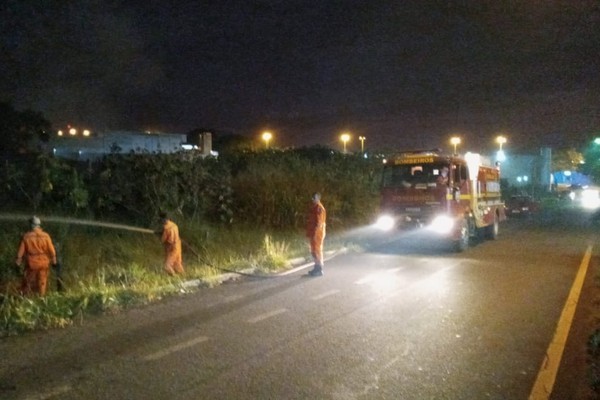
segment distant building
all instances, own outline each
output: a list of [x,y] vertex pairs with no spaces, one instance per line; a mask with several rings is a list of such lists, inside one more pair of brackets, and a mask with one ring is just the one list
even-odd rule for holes
[[553,178],[551,169],[552,161],[552,153],[550,148],[541,148],[538,154],[508,154],[505,159],[500,165],[502,179],[506,181],[510,187],[527,187],[534,186],[549,191],[552,189]]
[[94,160],[111,153],[122,154],[164,154],[185,151],[199,151],[205,156],[217,154],[212,151],[212,132],[203,132],[190,136],[183,134],[125,131],[109,131],[111,132],[98,133],[87,136],[81,135],[65,135],[52,137],[48,144],[49,148],[56,157],[80,160]]

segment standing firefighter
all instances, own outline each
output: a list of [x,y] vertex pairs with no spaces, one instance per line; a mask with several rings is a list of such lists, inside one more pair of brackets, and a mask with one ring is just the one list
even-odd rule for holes
[[184,270],[182,262],[182,244],[180,239],[178,226],[174,222],[170,220],[165,212],[161,212],[160,217],[163,227],[161,235],[161,241],[165,249],[165,254],[164,269],[169,275],[182,274]]
[[42,296],[46,295],[48,277],[51,264],[56,265],[57,263],[56,252],[50,235],[42,230],[41,226],[41,222],[38,217],[34,216],[29,220],[31,229],[22,236],[17,255],[16,264],[19,268],[25,261],[22,286],[21,290],[24,295],[28,295],[32,293],[36,293]]
[[323,244],[326,233],[326,210],[320,201],[321,195],[315,192],[312,196],[312,204],[309,211],[306,230],[306,235],[310,242],[310,250],[315,263],[313,269],[309,273],[310,276],[323,276]]

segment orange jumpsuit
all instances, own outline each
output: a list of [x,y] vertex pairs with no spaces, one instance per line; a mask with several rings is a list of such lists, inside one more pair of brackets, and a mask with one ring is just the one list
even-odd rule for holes
[[184,272],[182,261],[182,247],[178,227],[174,222],[167,220],[163,227],[161,242],[163,243],[165,250],[165,255],[164,268],[169,275],[179,274]]
[[306,230],[306,235],[310,242],[311,253],[315,262],[316,266],[323,267],[323,244],[326,233],[326,211],[320,200],[311,206],[309,212]]
[[25,268],[21,290],[23,294],[27,295],[32,293],[36,293],[42,296],[46,294],[48,277],[50,268],[50,263],[57,264],[56,252],[50,236],[39,227],[35,227],[30,231],[24,234],[19,246],[16,262],[19,267],[25,260]]

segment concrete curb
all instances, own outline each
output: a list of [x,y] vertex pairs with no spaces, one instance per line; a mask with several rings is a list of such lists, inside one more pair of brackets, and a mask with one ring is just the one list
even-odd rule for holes
[[[313,266],[313,262],[303,257],[292,259],[288,261],[292,266],[292,268],[281,273],[267,274],[255,274],[256,270],[253,268],[237,272],[226,272],[216,276],[211,279],[194,279],[182,282],[178,285],[172,285],[176,288],[178,287],[183,289],[199,287],[205,285],[216,283],[220,284],[229,280],[237,278],[243,275],[254,275],[259,278],[273,278],[286,276],[307,268]],[[347,247],[343,247],[336,250],[332,250],[324,252],[324,261],[328,261],[336,256],[347,252]]]
[[[280,273],[274,274],[271,276],[279,277],[286,276],[306,268],[313,266],[313,262],[309,261],[305,258],[297,258],[299,259],[290,260],[291,266],[298,265],[293,268],[289,270]],[[333,258],[339,254],[345,253],[347,249],[344,247],[337,250],[332,250],[324,252],[324,261],[327,261]]]

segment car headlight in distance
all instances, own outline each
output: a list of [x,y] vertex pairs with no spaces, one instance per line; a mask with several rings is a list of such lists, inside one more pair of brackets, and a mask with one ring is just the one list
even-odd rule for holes
[[581,196],[581,204],[583,208],[590,209],[595,209],[600,207],[600,198],[598,190],[587,189],[582,191]]
[[375,226],[379,229],[384,231],[388,231],[392,229],[395,225],[395,221],[394,218],[388,215],[383,215],[378,218],[378,219],[375,224]]
[[428,227],[428,229],[441,234],[446,234],[450,233],[454,226],[454,219],[448,216],[436,216]]

